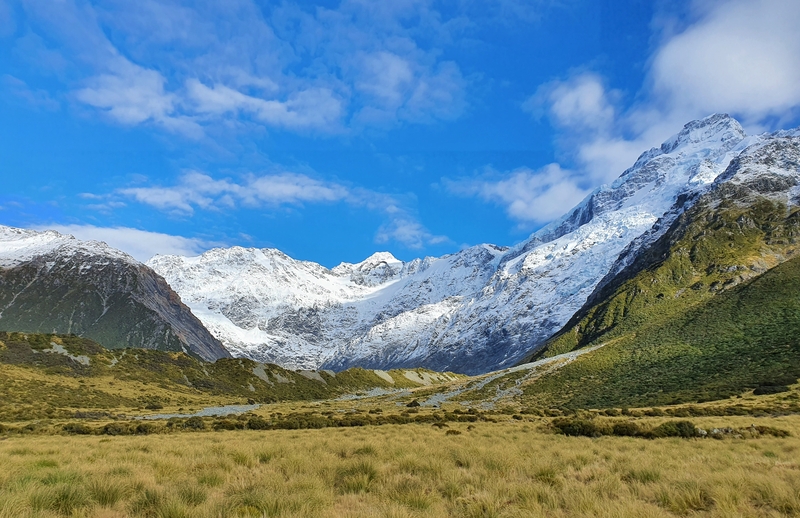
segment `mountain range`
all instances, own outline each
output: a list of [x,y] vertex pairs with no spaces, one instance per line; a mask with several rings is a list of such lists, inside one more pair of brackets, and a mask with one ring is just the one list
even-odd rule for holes
[[[276,249],[216,248],[196,257],[156,256],[144,265],[102,244],[82,242],[53,232],[38,233],[0,226],[0,329],[84,334],[112,348],[122,344],[187,351],[207,360],[232,355],[292,368],[341,370],[354,366],[378,369],[420,367],[474,374],[500,369],[531,358],[580,348],[609,333],[629,308],[618,297],[636,298],[640,287],[621,295],[627,284],[665,263],[704,248],[674,247],[687,239],[687,229],[704,229],[692,237],[694,246],[713,234],[709,221],[727,221],[735,211],[759,238],[727,247],[738,259],[727,262],[705,258],[703,276],[691,269],[678,276],[690,285],[650,294],[658,300],[687,300],[684,293],[710,297],[731,290],[794,256],[794,234],[777,238],[757,219],[766,213],[787,222],[800,196],[800,129],[748,137],[735,119],[721,113],[690,123],[659,147],[648,150],[612,184],[600,187],[568,213],[511,248],[482,244],[439,258],[427,257],[403,263],[384,251],[355,264],[343,263],[333,269],[291,258]],[[783,224],[782,232],[793,232],[791,225]]]

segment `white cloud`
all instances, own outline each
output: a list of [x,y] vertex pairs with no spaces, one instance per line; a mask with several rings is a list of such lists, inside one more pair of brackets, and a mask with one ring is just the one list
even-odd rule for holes
[[150,121],[156,123],[170,131],[181,133],[194,138],[202,137],[203,129],[188,117],[174,114],[176,110],[175,106],[178,100],[174,94],[166,92],[164,86],[166,79],[158,72],[146,69],[131,63],[123,58],[118,58],[111,67],[112,73],[103,74],[90,78],[86,87],[74,92],[79,101],[104,111],[112,118],[124,124],[134,125]]
[[486,201],[498,204],[504,207],[509,217],[523,224],[547,222],[559,216],[586,196],[588,191],[580,186],[580,179],[571,172],[563,169],[557,164],[550,164],[537,171],[525,167],[501,174],[495,171],[489,171],[480,177],[454,180],[443,179],[444,186],[452,193],[464,196],[477,196]]
[[281,126],[291,128],[317,127],[331,129],[343,115],[342,102],[328,89],[313,88],[294,93],[284,102],[272,99],[264,99],[248,95],[223,85],[207,86],[195,79],[191,79],[186,82],[188,98],[194,102],[197,113],[211,115],[236,114],[240,112],[251,114],[258,120],[272,126]]
[[[620,97],[620,93],[606,88],[602,79],[597,73],[583,72],[565,80],[552,81],[541,86],[523,105],[523,109],[538,118],[546,114],[559,133],[558,146],[565,150],[566,157],[574,163],[573,177],[591,186],[612,181],[633,163],[637,157],[648,145],[649,135],[640,135],[633,138],[627,138],[621,135],[621,130],[626,123],[624,114],[620,115],[615,107],[616,100]],[[662,128],[660,124],[650,124],[649,130]]]
[[458,12],[446,20],[430,0],[380,3],[344,0],[332,9],[293,3],[265,7],[251,0],[232,0],[223,4],[191,3],[179,0],[128,2],[109,0],[97,5],[70,0],[54,3],[43,0],[28,0],[22,6],[34,31],[48,34],[48,39],[60,45],[67,71],[61,75],[82,78],[73,98],[104,113],[117,122],[130,125],[149,124],[196,138],[221,120],[240,119],[247,123],[232,127],[251,128],[253,124],[302,132],[339,133],[349,126],[358,129],[368,125],[389,125],[400,122],[423,123],[456,118],[465,111],[467,82],[456,63],[441,60],[442,48],[455,42],[453,36],[470,25]]
[[338,184],[314,179],[305,175],[293,173],[281,173],[261,176],[249,175],[240,184],[228,179],[217,180],[206,174],[194,171],[190,171],[181,176],[176,186],[165,186],[125,188],[118,191],[122,195],[163,210],[169,210],[189,214],[193,213],[195,207],[206,209],[229,206],[239,203],[250,206],[266,205],[299,204],[305,202],[326,202],[344,200],[350,196],[350,191],[345,187]]
[[546,115],[559,133],[557,143],[566,161],[571,164],[575,176],[590,186],[610,182],[631,165],[642,151],[658,145],[688,122],[718,112],[729,113],[756,130],[768,129],[771,119],[789,119],[796,115],[800,102],[800,3],[777,0],[706,0],[695,2],[697,17],[681,31],[665,35],[651,57],[646,81],[636,103],[625,109],[619,109],[622,93],[607,88],[601,75],[590,72],[578,73],[564,80],[553,81],[541,86],[522,106],[536,118]]
[[109,246],[122,250],[141,262],[144,262],[156,254],[174,254],[188,256],[195,256],[218,244],[195,238],[191,238],[124,227],[99,227],[91,225],[81,225],[75,224],[67,225],[53,224],[34,227],[38,230],[55,230],[63,234],[70,234],[81,240],[92,240],[106,242]]
[[[254,208],[262,207],[269,208],[284,205],[299,205],[307,203],[341,203],[379,213],[385,221],[380,227],[375,238],[378,243],[396,241],[410,248],[420,248],[427,244],[437,244],[448,241],[447,237],[434,235],[428,231],[398,199],[392,196],[362,188],[353,188],[335,182],[325,181],[301,174],[288,172],[260,175],[248,174],[238,181],[230,179],[216,179],[207,174],[195,171],[189,171],[180,177],[176,185],[168,186],[131,187],[118,190],[112,197],[121,196],[178,215],[192,215],[197,209],[208,210],[231,210],[242,206]],[[99,196],[91,194],[83,194],[84,199],[96,200]],[[104,207],[119,202],[113,199],[103,204]]]
[[781,117],[800,103],[800,2],[781,0],[729,0],[703,3],[705,11],[698,21],[665,41],[652,58],[651,80],[655,96],[669,108],[694,117],[699,113],[730,112],[742,117],[746,123],[756,123],[768,116]]
[[375,237],[375,242],[380,244],[392,241],[396,241],[401,243],[407,247],[413,249],[420,249],[427,245],[445,243],[450,241],[446,236],[439,236],[433,235],[423,226],[418,221],[399,217],[380,227]]
[[559,126],[579,130],[592,129],[596,131],[608,131],[614,121],[615,111],[609,99],[601,77],[597,74],[591,73],[582,73],[566,81],[552,81],[539,87],[536,93],[523,104],[523,109],[535,115],[540,116],[546,111]]

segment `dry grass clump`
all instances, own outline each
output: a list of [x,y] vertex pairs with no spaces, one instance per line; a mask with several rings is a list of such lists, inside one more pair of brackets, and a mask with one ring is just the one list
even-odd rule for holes
[[[529,422],[500,423],[450,424],[462,435],[451,435],[425,424],[338,429],[202,432],[187,435],[131,436],[13,436],[0,443],[0,514],[1,518],[34,517],[255,517],[288,516],[501,517],[738,516],[780,516],[800,514],[800,439],[794,437],[712,440],[669,438],[649,440],[631,437],[571,437],[542,432]],[[800,417],[760,420],[760,424],[796,430]]]

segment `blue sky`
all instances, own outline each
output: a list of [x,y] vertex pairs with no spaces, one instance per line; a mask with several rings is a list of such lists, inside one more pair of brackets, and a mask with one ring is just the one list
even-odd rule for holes
[[30,228],[50,228],[108,242],[143,260],[155,253],[195,254],[214,246],[276,247],[294,257],[333,266],[342,261],[356,262],[381,249],[404,259],[449,253],[476,243],[515,244],[580,201],[592,189],[617,177],[643,150],[659,144],[688,121],[716,112],[730,112],[752,133],[800,125],[800,2],[777,0],[702,0],[685,2],[618,0],[425,0],[296,2],[143,0],[0,0],[0,224]]

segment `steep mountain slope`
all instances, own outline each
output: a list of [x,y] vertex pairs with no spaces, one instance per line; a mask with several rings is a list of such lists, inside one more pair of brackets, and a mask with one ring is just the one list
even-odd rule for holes
[[747,160],[753,150],[775,141],[780,135],[746,136],[739,123],[723,114],[690,123],[660,147],[647,151],[612,184],[596,190],[568,214],[511,249],[482,244],[445,257],[401,262],[387,254],[378,254],[357,265],[344,264],[329,271],[318,264],[296,261],[275,250],[215,249],[197,258],[155,257],[148,264],[165,277],[197,315],[233,354],[295,367],[341,369],[355,365],[377,368],[415,366],[477,374],[513,364],[537,348],[568,322],[600,285],[604,286],[664,234],[674,221],[702,195],[733,160]]
[[12,331],[72,333],[90,338],[110,348],[135,347],[188,352],[206,360],[231,357],[218,340],[208,332],[161,276],[129,256],[102,243],[81,241],[52,231],[38,232],[0,226],[0,329]]
[[[558,335],[552,338],[538,355],[549,356],[584,347],[608,344],[525,389],[528,395],[568,406],[596,406],[656,404],[726,397],[747,388],[800,376],[800,251],[800,136],[797,131],[780,133],[756,143],[741,153],[715,182],[711,190],[674,221],[650,247],[639,250],[618,275],[606,281]],[[560,387],[557,395],[547,395],[554,387]]]

